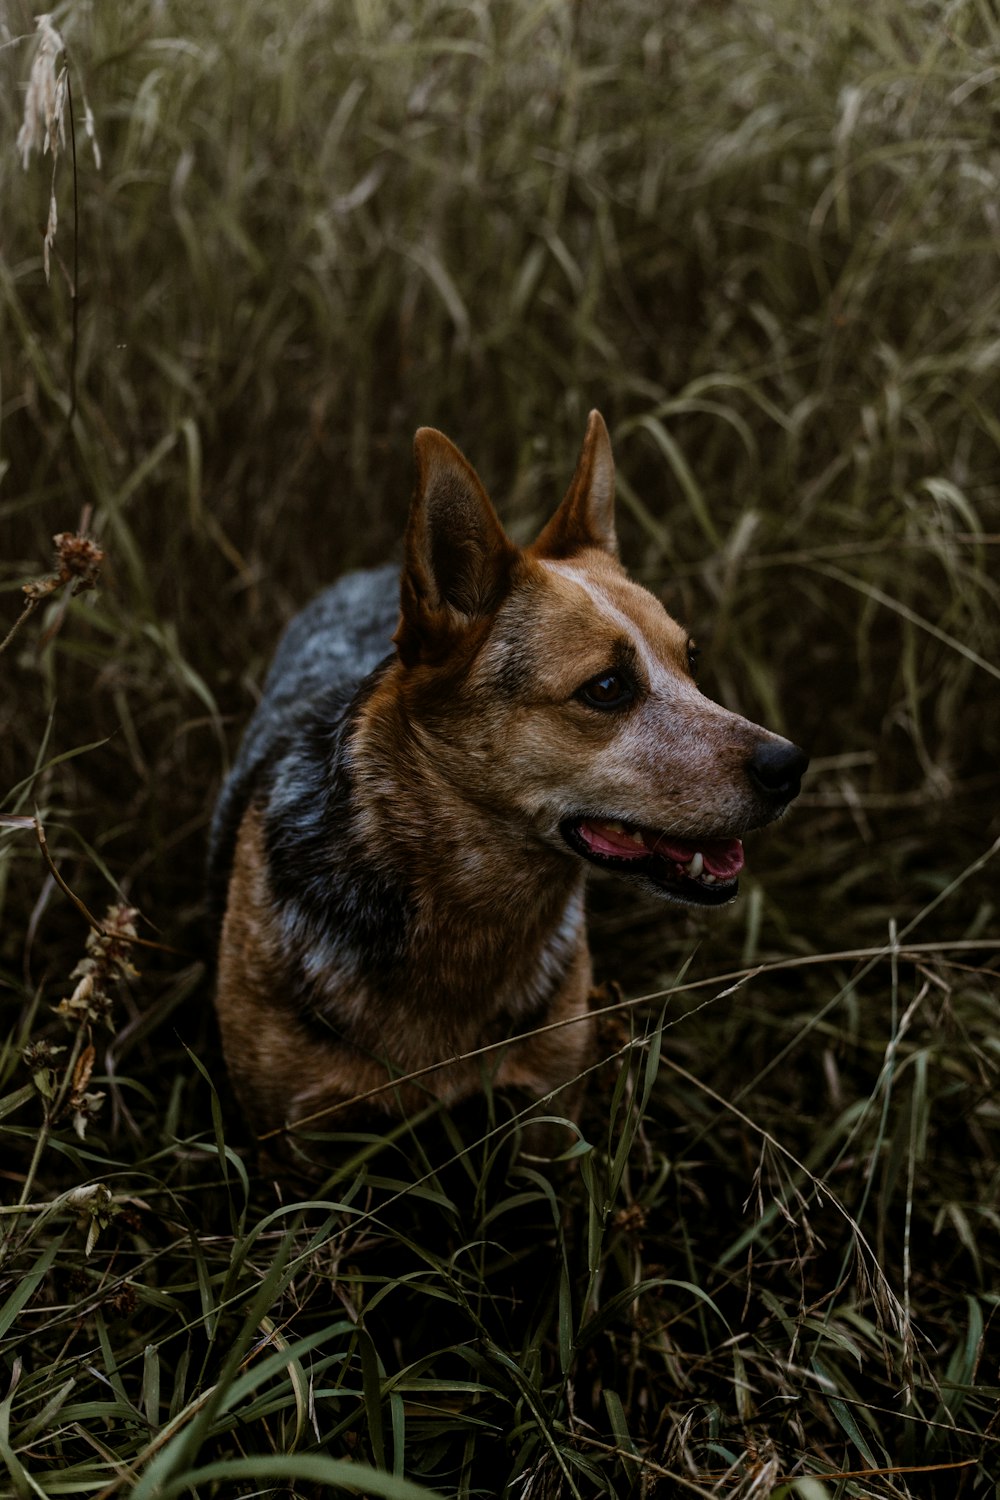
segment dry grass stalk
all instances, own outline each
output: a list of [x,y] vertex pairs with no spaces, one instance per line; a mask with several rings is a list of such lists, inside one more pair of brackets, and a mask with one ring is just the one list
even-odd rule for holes
[[51,153],[53,160],[52,182],[43,251],[46,280],[50,280],[50,257],[58,225],[58,213],[55,185],[56,170],[60,151],[66,144],[65,116],[69,74],[64,60],[59,66],[59,59],[66,54],[63,38],[52,22],[51,13],[36,17],[38,40],[27,88],[23,119],[17,138],[17,147],[21,155],[22,165],[27,171],[32,151],[37,150],[43,155]]

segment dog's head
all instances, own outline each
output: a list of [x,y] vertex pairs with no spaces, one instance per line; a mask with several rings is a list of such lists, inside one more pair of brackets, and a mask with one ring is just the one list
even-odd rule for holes
[[498,829],[618,872],[677,902],[720,906],[735,896],[743,863],[742,835],[779,817],[797,794],[807,758],[795,745],[706,699],[695,683],[693,642],[653,595],[630,579],[618,560],[614,521],[614,468],[608,432],[599,413],[592,412],[577,470],[562,502],[533,545],[520,549],[507,537],[475,472],[449,440],[430,428],[416,436],[417,484],[408,527],[396,643],[411,728],[445,780]]

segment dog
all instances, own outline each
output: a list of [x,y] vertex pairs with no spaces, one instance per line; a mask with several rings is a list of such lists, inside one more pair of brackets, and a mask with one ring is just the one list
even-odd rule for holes
[[216,1001],[227,1065],[242,1108],[259,1135],[351,1126],[358,1120],[411,1114],[436,1097],[452,1103],[489,1087],[517,1090],[569,1114],[593,1044],[587,1004],[592,982],[583,900],[588,869],[597,865],[672,903],[715,908],[735,899],[744,860],[742,836],[779,818],[797,794],[808,759],[796,745],[707,699],[695,685],[693,642],[652,594],[630,579],[617,557],[612,445],[600,414],[592,411],[574,478],[536,542],[522,549],[508,538],[475,471],[445,435],[425,427],[415,435],[416,485],[406,532],[403,568],[349,573],[291,621],[212,821],[210,869],[223,906]]

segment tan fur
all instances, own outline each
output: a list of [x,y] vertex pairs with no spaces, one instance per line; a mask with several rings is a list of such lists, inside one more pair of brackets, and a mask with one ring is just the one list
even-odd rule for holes
[[[586,943],[580,940],[567,979],[546,1016],[546,1023],[579,1017],[580,1023],[491,1050],[484,1056],[447,1064],[495,1039],[488,1032],[503,1008],[488,984],[475,983],[474,975],[503,969],[505,988],[514,1000],[518,992],[518,953],[509,947],[510,929],[506,925],[468,947],[469,928],[456,911],[454,927],[426,933],[413,959],[418,976],[431,948],[435,959],[445,956],[445,987],[419,996],[416,1021],[386,1036],[378,1023],[355,1022],[352,1048],[341,1046],[333,1035],[325,1048],[302,1027],[282,996],[284,962],[274,922],[259,817],[252,807],[242,820],[221,941],[216,1002],[227,1065],[242,1106],[261,1135],[309,1121],[318,1130],[346,1128],[369,1113],[412,1113],[434,1098],[451,1101],[479,1091],[487,1077],[495,1088],[523,1088],[537,1097],[573,1082],[588,1061],[592,1025],[586,1017],[592,970]],[[431,1068],[417,1082],[386,1090],[388,1079]],[[364,993],[341,996],[344,1012],[364,1009]],[[553,1107],[566,1110],[569,1095]],[[540,926],[548,913],[540,902]]]
[[[783,810],[764,811],[747,775],[748,759],[762,743],[788,744],[704,697],[690,677],[688,636],[653,596],[630,579],[615,555],[612,458],[605,428],[594,413],[575,478],[562,504],[532,548],[518,549],[507,539],[473,470],[440,433],[418,433],[418,485],[408,531],[396,656],[358,712],[350,744],[353,776],[351,826],[372,865],[404,872],[411,909],[405,972],[392,992],[342,968],[316,975],[330,1036],[303,1022],[289,993],[288,960],[270,881],[263,823],[252,802],[240,825],[220,946],[218,1008],[227,1062],[240,1098],[258,1131],[350,1125],[363,1111],[412,1112],[431,1097],[453,1101],[491,1085],[523,1088],[536,1098],[563,1087],[565,1102],[590,1053],[592,1026],[586,1011],[592,973],[583,916],[584,861],[569,852],[560,824],[572,812],[670,831],[679,838],[735,838]],[[601,713],[581,700],[581,687],[607,670],[626,651],[638,692],[627,714]],[[518,1031],[572,1018],[575,1024],[518,1039]],[[389,1082],[420,1071],[420,1078],[387,1088]]]

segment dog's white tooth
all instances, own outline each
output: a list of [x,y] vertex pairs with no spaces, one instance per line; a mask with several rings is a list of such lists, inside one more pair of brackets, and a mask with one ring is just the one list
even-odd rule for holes
[[710,873],[706,873],[701,876],[701,884],[710,885],[716,883],[716,877]]
[[696,879],[700,877],[704,868],[704,861],[702,853],[698,851],[693,856],[686,868],[686,872],[689,878]]

